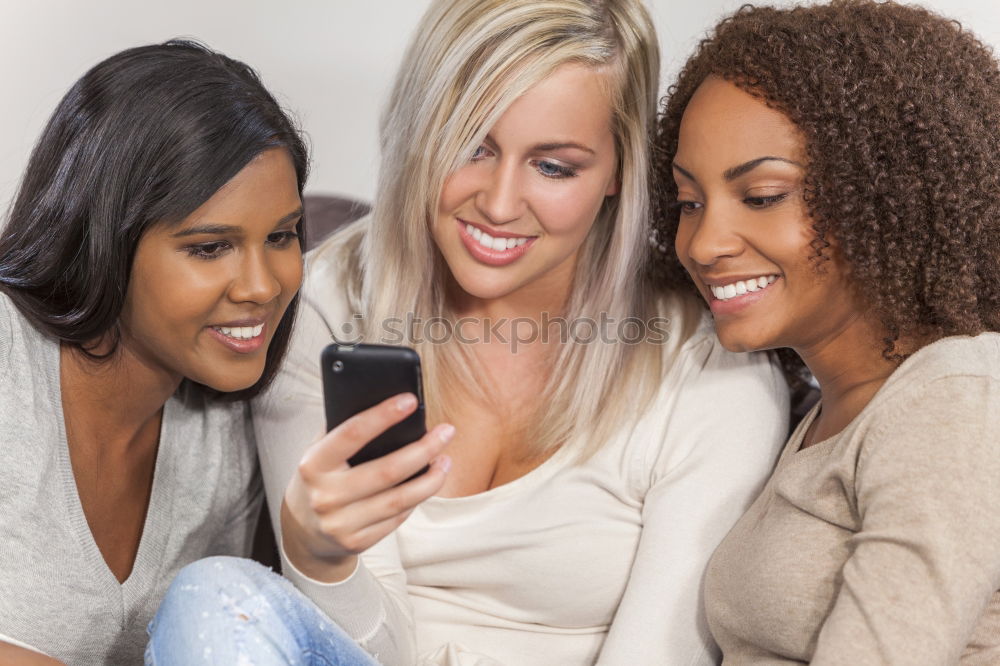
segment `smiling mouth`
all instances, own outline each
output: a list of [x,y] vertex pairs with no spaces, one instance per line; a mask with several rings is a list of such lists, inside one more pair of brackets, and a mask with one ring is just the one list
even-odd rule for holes
[[237,340],[249,340],[258,337],[262,333],[264,326],[262,323],[255,326],[229,327],[219,326],[212,326],[213,330],[217,331],[227,337]]
[[720,301],[726,301],[745,294],[763,290],[767,288],[777,280],[779,276],[775,274],[761,275],[760,277],[737,281],[726,285],[708,285],[713,296]]
[[457,219],[460,240],[471,257],[479,263],[497,268],[506,266],[518,260],[531,249],[537,240],[539,236],[519,236],[502,232],[504,237],[495,237],[473,224],[461,219]]
[[496,251],[504,251],[522,246],[532,239],[529,237],[508,237],[504,238],[492,236],[469,223],[465,223],[465,229],[470,236],[481,246],[486,249]]

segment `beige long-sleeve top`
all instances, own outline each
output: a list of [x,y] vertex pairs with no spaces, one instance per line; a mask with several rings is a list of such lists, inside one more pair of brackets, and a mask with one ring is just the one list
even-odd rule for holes
[[[482,493],[462,498],[430,498],[398,530],[364,554],[354,574],[340,584],[326,585],[306,578],[285,560],[285,574],[354,638],[388,666],[420,664],[535,666],[601,664],[612,666],[707,666],[718,658],[703,618],[700,584],[711,552],[757,493],[772,468],[787,431],[787,391],[783,378],[763,355],[729,353],[720,346],[707,316],[698,330],[683,343],[678,336],[663,350],[675,358],[651,407],[638,423],[627,424],[585,464],[575,464],[568,446],[522,478]],[[280,376],[253,408],[266,491],[276,526],[282,494],[305,448],[324,427],[319,355],[323,347],[353,319],[345,298],[344,266],[330,241],[309,255],[300,319]],[[676,331],[683,329],[680,309],[667,313]]]
[[713,555],[706,578],[706,608],[711,630],[724,652],[725,664],[902,665],[1000,665],[1000,334],[988,333],[973,337],[951,337],[929,345],[903,362],[853,422],[838,435],[802,450],[803,435],[818,412],[818,405],[796,429],[765,489]]

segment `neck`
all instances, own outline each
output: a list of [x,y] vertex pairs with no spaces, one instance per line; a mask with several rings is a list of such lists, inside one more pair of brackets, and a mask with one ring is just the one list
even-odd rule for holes
[[95,362],[77,348],[62,344],[60,350],[60,376],[63,400],[63,410],[68,429],[77,441],[101,442],[105,445],[128,447],[154,420],[158,423],[162,407],[178,387],[182,377],[146,362],[130,350],[126,343],[122,341],[110,359]]
[[857,315],[833,334],[821,340],[795,348],[819,384],[823,401],[821,414],[814,425],[812,442],[820,441],[838,433],[849,424],[868,403],[896,368],[896,364],[885,359],[882,354],[881,337],[876,326]]

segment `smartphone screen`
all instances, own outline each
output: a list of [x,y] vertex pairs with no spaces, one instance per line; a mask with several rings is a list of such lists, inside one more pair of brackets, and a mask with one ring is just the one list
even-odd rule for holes
[[[421,438],[426,432],[425,415],[419,355],[413,349],[400,346],[365,344],[348,345],[332,344],[323,349],[321,359],[327,429],[332,429],[350,417],[395,395],[408,392],[417,396],[418,405],[413,413],[375,438],[347,461],[354,466],[385,455]],[[426,467],[416,475],[426,471]]]

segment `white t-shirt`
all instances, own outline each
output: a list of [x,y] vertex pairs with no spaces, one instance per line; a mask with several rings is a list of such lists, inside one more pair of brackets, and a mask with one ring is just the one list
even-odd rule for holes
[[[621,666],[715,664],[718,652],[708,633],[700,598],[703,573],[712,551],[756,495],[771,470],[788,430],[788,397],[784,380],[765,355],[728,353],[719,345],[707,315],[691,338],[664,351],[676,354],[653,403],[638,423],[627,424],[590,459],[581,465],[568,445],[524,477],[467,498],[430,498],[394,533],[363,554],[353,575],[339,584],[323,584],[306,578],[284,559],[285,574],[366,649],[388,666],[416,664],[540,666],[602,663]],[[319,353],[350,320],[337,248],[328,240],[307,258],[307,274],[299,320],[282,372],[267,394],[253,404],[253,416],[272,518],[277,526],[283,493],[304,450],[325,429]],[[680,329],[681,307],[665,314]]]

